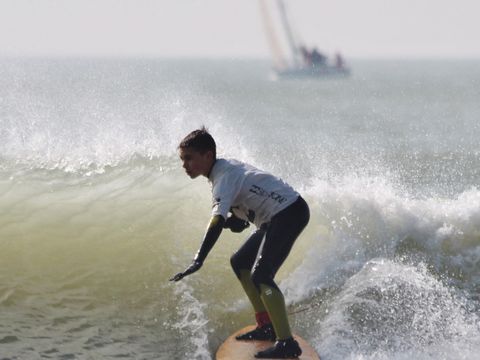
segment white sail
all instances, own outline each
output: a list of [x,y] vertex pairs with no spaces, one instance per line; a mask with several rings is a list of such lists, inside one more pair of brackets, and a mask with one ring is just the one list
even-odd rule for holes
[[287,63],[283,54],[281,45],[276,34],[275,28],[266,0],[259,0],[260,11],[262,18],[266,35],[275,66],[276,69],[283,69],[287,68]]

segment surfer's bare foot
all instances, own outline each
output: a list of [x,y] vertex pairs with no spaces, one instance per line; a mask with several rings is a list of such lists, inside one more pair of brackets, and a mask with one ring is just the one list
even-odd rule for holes
[[276,335],[272,325],[271,324],[267,324],[261,327],[257,327],[253,330],[248,332],[247,333],[236,336],[237,341],[238,340],[255,341],[255,340],[260,341],[275,341],[276,337]]
[[255,356],[255,358],[267,358],[276,359],[297,358],[303,353],[297,341],[292,338],[289,338],[285,340],[279,340],[275,342],[274,346],[266,350],[258,352]]

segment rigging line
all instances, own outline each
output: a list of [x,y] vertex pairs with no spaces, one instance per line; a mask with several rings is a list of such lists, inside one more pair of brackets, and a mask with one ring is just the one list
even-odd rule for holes
[[281,18],[284,30],[287,36],[288,42],[290,46],[295,66],[299,67],[299,49],[293,34],[291,25],[288,18],[285,3],[283,0],[277,0],[278,7],[280,11]]

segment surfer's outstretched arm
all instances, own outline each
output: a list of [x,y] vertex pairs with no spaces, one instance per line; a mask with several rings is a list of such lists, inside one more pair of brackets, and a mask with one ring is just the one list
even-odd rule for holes
[[215,244],[219,237],[222,231],[225,221],[222,215],[217,215],[212,217],[209,224],[202,243],[200,248],[195,256],[191,265],[184,271],[177,274],[169,280],[172,281],[179,281],[184,277],[193,273],[200,269],[204,261],[208,254]]

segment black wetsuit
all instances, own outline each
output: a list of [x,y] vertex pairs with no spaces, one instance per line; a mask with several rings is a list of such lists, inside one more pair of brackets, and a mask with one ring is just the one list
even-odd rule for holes
[[247,240],[237,252],[232,255],[231,260],[231,264],[236,274],[239,279],[241,270],[246,270],[251,271],[252,281],[258,289],[261,283],[266,284],[278,289],[273,279],[278,270],[288,255],[296,239],[308,223],[310,215],[308,205],[300,195],[296,201],[275,215],[269,223],[265,224],[249,236]]

